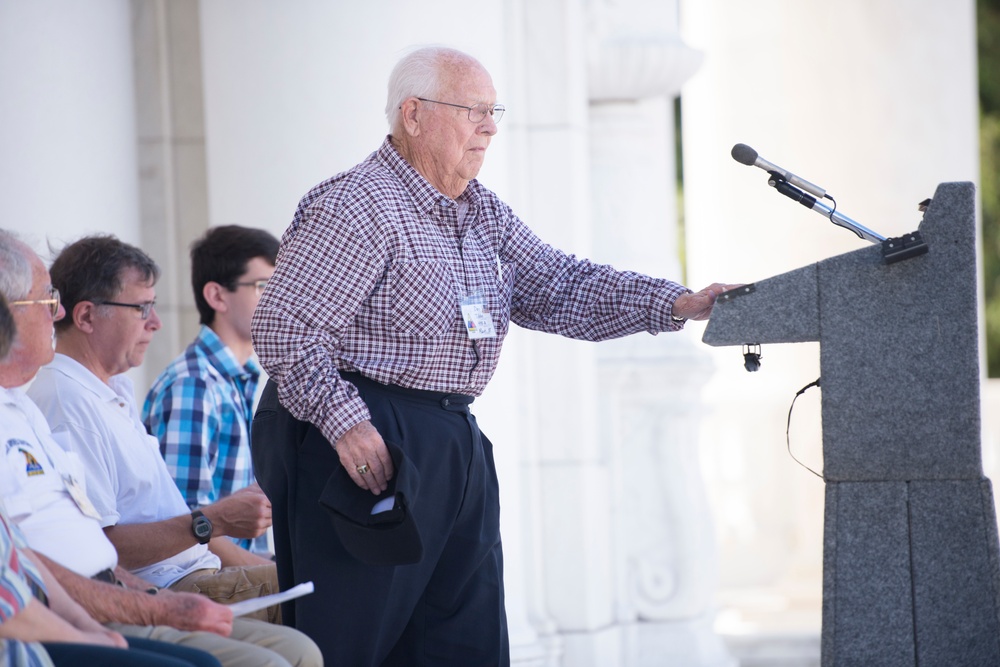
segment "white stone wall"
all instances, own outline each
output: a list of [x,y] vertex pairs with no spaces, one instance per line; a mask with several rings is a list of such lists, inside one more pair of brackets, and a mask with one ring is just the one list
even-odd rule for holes
[[48,241],[58,246],[87,233],[112,232],[131,242],[139,241],[137,221],[139,208],[135,110],[129,4],[127,0],[105,0],[95,3],[79,3],[62,0],[16,0],[0,4],[0,169],[0,225],[27,234],[41,253]]

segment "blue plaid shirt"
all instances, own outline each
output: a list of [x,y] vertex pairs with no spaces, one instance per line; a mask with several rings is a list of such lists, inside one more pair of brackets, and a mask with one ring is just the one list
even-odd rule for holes
[[[229,349],[209,327],[203,325],[196,339],[159,376],[148,393],[142,409],[142,419],[148,431],[158,439],[166,465],[187,503],[192,509],[213,503],[254,482],[250,450],[250,430],[254,396],[260,377],[260,369],[252,359],[242,367]],[[251,540],[235,540],[241,547],[250,548]]]

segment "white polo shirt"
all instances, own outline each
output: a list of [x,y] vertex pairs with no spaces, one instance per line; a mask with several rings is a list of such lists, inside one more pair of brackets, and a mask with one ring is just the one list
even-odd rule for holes
[[[101,526],[154,522],[189,514],[190,510],[170,475],[160,454],[157,440],[147,433],[139,418],[131,380],[122,374],[111,378],[110,386],[73,359],[57,353],[54,361],[40,370],[28,392],[48,421],[54,439],[64,450],[77,452],[86,470],[88,495],[101,517]],[[155,564],[132,570],[137,575],[161,587],[168,585],[197,569],[222,567],[219,558],[209,551],[207,545],[197,544]]]
[[48,425],[39,410],[21,390],[0,387],[0,440],[3,444],[3,455],[0,459],[0,489],[8,514],[25,535],[30,547],[83,576],[90,577],[105,569],[113,569],[117,564],[117,552],[106,536],[97,519],[86,515],[70,493],[70,487],[75,481],[82,494],[86,492],[84,469],[76,455],[62,450],[52,439]]

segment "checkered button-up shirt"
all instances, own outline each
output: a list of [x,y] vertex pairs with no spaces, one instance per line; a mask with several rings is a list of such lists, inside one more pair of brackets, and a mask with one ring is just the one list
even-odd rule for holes
[[[502,343],[511,322],[523,327],[586,340],[604,340],[643,331],[654,333],[680,328],[672,319],[672,303],[687,289],[678,284],[582,260],[545,245],[495,194],[474,179],[455,201],[438,191],[402,158],[387,138],[378,151],[355,167],[314,187],[301,201],[292,222],[282,237],[276,268],[252,320],[254,346],[267,373],[279,383],[279,398],[296,418],[313,423],[334,443],[352,426],[370,417],[355,388],[340,377],[338,371],[355,371],[382,383],[427,390],[480,395],[496,368]],[[497,337],[470,340],[460,309],[461,298],[478,295],[493,319]]]
[[[196,339],[159,376],[148,393],[142,409],[142,419],[148,431],[157,438],[168,469],[189,507],[194,508],[213,503],[250,484],[253,480],[249,433],[254,395],[261,371],[253,359],[241,366],[231,351],[209,327],[203,325]],[[248,539],[239,544],[250,545]]]

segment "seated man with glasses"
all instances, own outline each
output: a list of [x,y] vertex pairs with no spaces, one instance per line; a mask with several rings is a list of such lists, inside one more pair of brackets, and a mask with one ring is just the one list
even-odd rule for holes
[[[68,317],[79,317],[91,304],[66,310],[42,297],[53,293],[49,271],[32,249],[5,230],[0,230],[0,296],[9,297],[18,339],[5,358],[0,354],[0,435],[6,447],[0,449],[0,505],[25,538],[43,569],[52,602],[58,601],[51,591],[68,593],[93,618],[129,638],[130,644],[156,640],[202,649],[218,657],[225,667],[303,667],[323,664],[316,646],[298,631],[252,619],[233,616],[233,610],[200,594],[157,589],[122,568],[116,549],[102,528],[105,523],[86,493],[108,483],[90,478],[78,454],[65,451],[55,440],[44,417],[22,389],[55,357],[52,342],[55,326]],[[184,503],[142,488],[129,498],[130,505],[175,507],[187,517]],[[103,291],[88,281],[78,286],[121,302],[139,301],[132,294],[122,297],[117,288]],[[148,452],[154,464],[161,461],[154,443],[127,440],[122,445]],[[140,313],[134,309],[102,307],[113,323],[117,314],[139,320]],[[63,664],[110,664],[97,656],[89,663],[79,655]],[[118,411],[123,400],[113,391],[108,408]],[[110,263],[121,266],[121,253],[104,253]],[[118,429],[133,433],[126,420],[119,420]],[[98,283],[117,273],[110,271],[94,277]],[[106,387],[95,379],[92,388],[103,394]],[[94,406],[95,424],[106,408]],[[165,485],[175,496],[179,495],[168,477]],[[159,534],[168,539],[170,530],[159,526]],[[136,658],[128,664],[148,664]],[[68,607],[52,605],[57,612]],[[49,571],[57,584],[50,582]]]
[[[123,373],[141,364],[147,348],[161,322],[154,306],[158,266],[144,252],[111,236],[91,236],[64,247],[51,267],[51,281],[60,291],[67,316],[56,323],[56,359],[40,370],[28,393],[44,414],[60,447],[77,453],[85,466],[88,497],[108,538],[116,546],[121,566],[156,586],[201,593],[224,603],[279,592],[274,563],[241,548],[225,536],[251,539],[264,533],[271,524],[271,503],[255,484],[192,513],[167,470],[155,438],[149,435],[139,418],[131,380]],[[273,606],[257,617],[276,622],[281,612]]]
[[[143,404],[142,419],[148,431],[157,438],[166,466],[191,510],[199,509],[254,483],[250,451],[250,428],[261,369],[252,358],[250,320],[262,292],[274,270],[279,241],[266,231],[233,225],[215,227],[193,243],[190,252],[193,290],[201,327],[196,339],[157,377]],[[253,540],[242,538],[236,543],[256,553],[270,554],[265,535]]]
[[44,299],[24,300],[11,301],[10,306],[29,305],[43,305],[47,307],[54,318],[57,317],[60,305],[60,295],[58,290],[54,287],[48,287],[49,298]]

